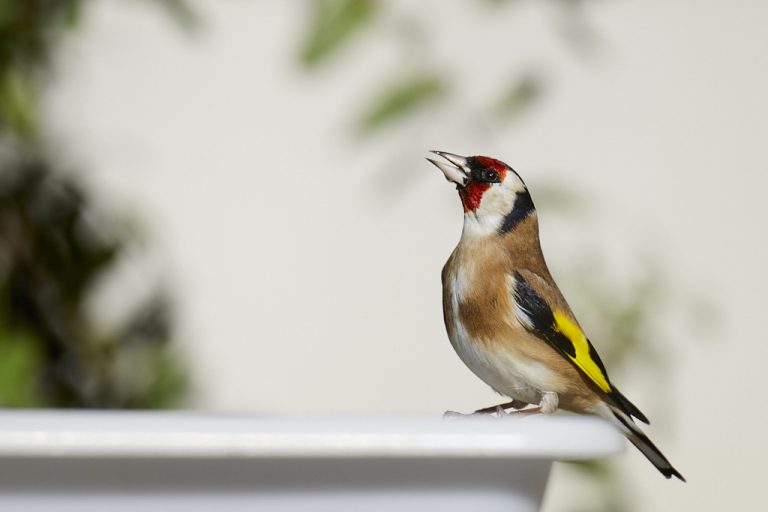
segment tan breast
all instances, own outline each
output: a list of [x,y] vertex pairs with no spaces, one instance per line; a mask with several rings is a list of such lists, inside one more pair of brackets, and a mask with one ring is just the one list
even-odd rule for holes
[[[458,245],[443,269],[443,304],[445,325],[452,345],[463,362],[480,378],[499,393],[530,403],[538,403],[542,391],[553,391],[560,395],[563,408],[583,412],[589,389],[584,389],[581,377],[576,369],[544,341],[529,333],[519,322],[514,313],[514,301],[512,291],[512,277],[515,267],[506,246],[501,243],[476,240],[471,242],[463,241]],[[541,265],[546,269],[542,256]]]

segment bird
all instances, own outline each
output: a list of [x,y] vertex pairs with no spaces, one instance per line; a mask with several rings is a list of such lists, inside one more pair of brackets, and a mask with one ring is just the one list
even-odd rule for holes
[[600,416],[614,424],[666,478],[685,480],[634,421],[650,424],[648,418],[613,384],[595,348],[585,334],[550,273],[541,248],[537,212],[528,188],[518,173],[502,161],[486,156],[462,156],[442,151],[430,151],[442,160],[429,159],[457,189],[464,211],[463,230],[459,241],[442,270],[443,316],[449,340],[460,358],[471,371],[500,395],[510,397],[510,402],[477,410],[474,414],[494,413],[553,413],[560,409],[576,413]]

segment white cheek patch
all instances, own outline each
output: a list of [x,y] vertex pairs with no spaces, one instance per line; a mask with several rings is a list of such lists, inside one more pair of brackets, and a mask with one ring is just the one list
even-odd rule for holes
[[516,174],[510,172],[506,178],[501,184],[493,184],[489,189],[485,191],[478,207],[475,211],[465,213],[465,218],[463,236],[472,237],[481,237],[497,233],[505,219],[514,209],[520,193],[526,191],[526,187]]
[[483,195],[479,206],[476,211],[477,215],[505,215],[513,209],[516,196],[516,193],[505,187],[503,183],[491,186]]

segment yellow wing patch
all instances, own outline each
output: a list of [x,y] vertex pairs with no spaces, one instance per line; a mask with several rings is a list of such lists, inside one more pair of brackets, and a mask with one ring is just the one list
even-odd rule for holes
[[596,362],[590,357],[590,347],[587,338],[575,322],[567,315],[559,311],[553,313],[555,321],[555,328],[569,340],[574,348],[575,356],[567,355],[600,389],[607,393],[611,392],[611,387],[607,379]]

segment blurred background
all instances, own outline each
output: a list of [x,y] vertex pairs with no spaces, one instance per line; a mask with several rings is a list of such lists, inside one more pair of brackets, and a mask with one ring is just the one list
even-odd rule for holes
[[558,464],[546,499],[549,511],[624,511],[753,509],[760,502],[767,419],[759,400],[767,339],[759,320],[764,312],[767,203],[762,196],[767,180],[768,3],[748,0],[549,0],[376,1],[6,0],[0,4],[0,401],[4,407],[185,408],[279,414],[328,413],[440,414],[445,410],[471,410],[499,399],[464,367],[447,343],[441,316],[440,269],[460,236],[461,206],[453,188],[424,159],[429,149],[497,156],[523,174],[538,205],[544,250],[555,276],[622,389],[655,421],[648,431],[690,482],[665,482],[635,450],[604,464]]

